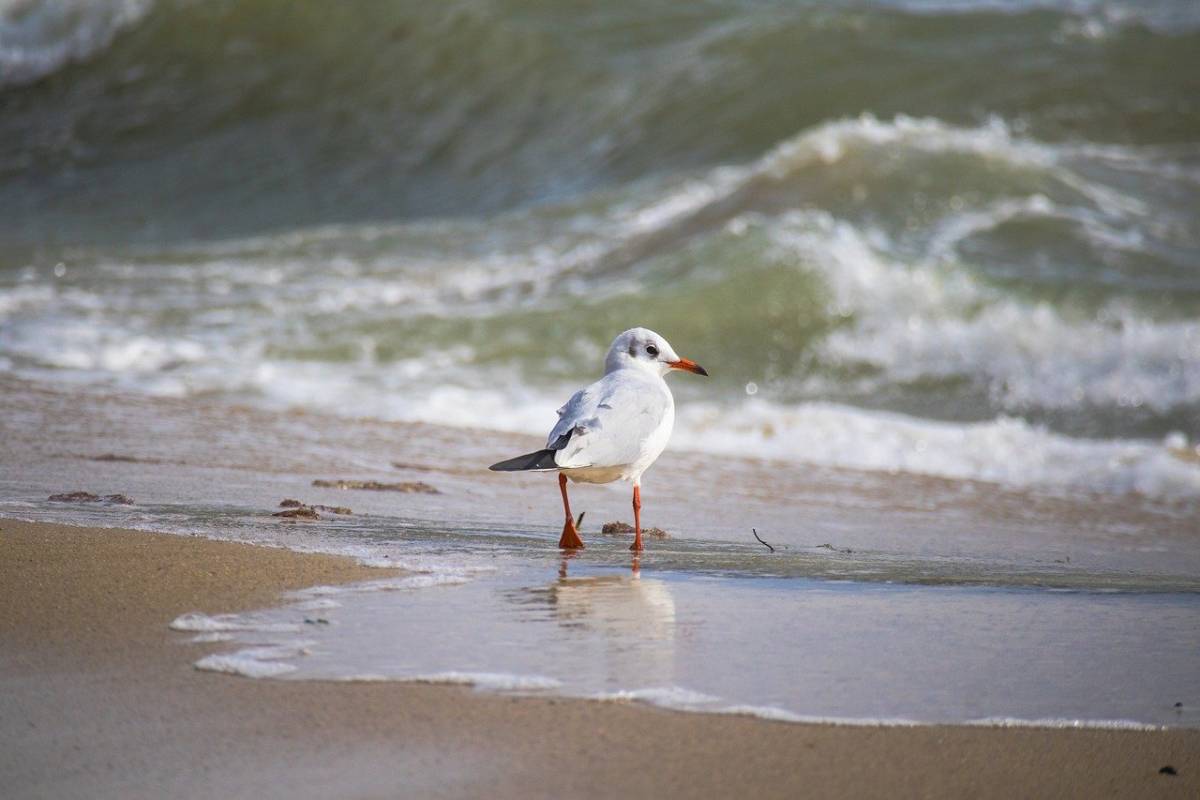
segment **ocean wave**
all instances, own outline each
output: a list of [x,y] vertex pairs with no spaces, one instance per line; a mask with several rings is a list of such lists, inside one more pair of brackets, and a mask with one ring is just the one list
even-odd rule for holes
[[830,312],[852,321],[830,332],[819,347],[825,358],[870,369],[871,375],[858,379],[864,395],[887,384],[960,377],[983,382],[994,406],[1013,413],[1027,409],[1083,409],[1091,406],[1148,407],[1161,413],[1200,402],[1200,323],[1193,318],[1154,320],[1129,302],[1109,301],[1088,313],[1057,307],[1050,301],[1026,300],[976,280],[970,273],[935,261],[918,269],[888,257],[886,239],[871,237],[824,213],[790,214],[770,225],[771,241],[819,272],[832,293]]
[[[1012,416],[976,423],[939,422],[913,416],[818,402],[784,405],[752,398],[725,405],[680,401],[673,449],[744,456],[871,471],[898,472],[982,481],[1052,492],[1136,493],[1155,498],[1193,500],[1200,497],[1200,464],[1191,453],[1200,444],[1179,431],[1159,442],[1139,439],[1083,439],[1064,436]],[[537,434],[543,433],[568,388],[557,394],[529,390],[438,387],[424,396],[374,409],[391,418]],[[313,384],[295,394],[319,391]]]
[[[67,64],[82,61],[109,47],[117,34],[143,20],[155,5],[154,0],[5,0],[0,11],[0,86],[24,84],[53,73]],[[1131,3],[1108,0],[989,0],[985,2],[961,2],[957,0],[880,0],[865,7],[875,6],[877,13],[899,12],[924,17],[1023,15],[1033,12],[1047,12],[1062,15],[1059,30],[1061,36],[1094,39],[1110,36],[1130,26],[1144,26],[1158,34],[1169,35],[1200,28],[1200,15],[1191,4],[1165,0]],[[165,4],[165,13],[186,16],[187,9]],[[827,19],[818,25],[836,31],[844,26]]]
[[682,410],[676,432],[676,446],[699,451],[782,459],[790,461],[875,471],[900,472],[983,481],[1044,490],[1142,494],[1153,497],[1195,500],[1200,494],[1200,465],[1183,456],[1178,436],[1162,443],[1138,440],[1092,440],[1064,437],[1012,417],[967,424],[930,421],[898,414],[816,403],[786,408],[753,399],[733,409],[694,408]]
[[934,15],[960,14],[964,15],[997,13],[1013,15],[1026,14],[1032,11],[1065,12],[1077,25],[1086,26],[1080,35],[1098,36],[1098,31],[1108,32],[1127,26],[1142,25],[1163,33],[1200,28],[1200,12],[1194,6],[1169,0],[1152,0],[1140,2],[1121,2],[1117,0],[879,0],[881,5],[903,9],[912,13]]
[[[992,116],[1009,120],[1042,141],[1148,145],[1193,143],[1197,110],[1187,77],[1196,67],[1197,14],[1188,3],[987,3],[980,7],[911,3],[716,4],[679,14],[669,6],[620,1],[578,16],[512,2],[342,5],[298,0],[175,2],[27,0],[6,15],[8,77],[0,137],[0,189],[0,237],[24,242],[212,239],[291,227],[484,214],[561,203],[641,179],[748,161],[796,132],[869,111],[885,119],[901,113],[969,128]],[[645,35],[633,53],[616,46],[633,24]],[[110,189],[101,201],[78,188],[91,178]],[[1037,60],[1012,58],[1013,40],[1043,55]],[[23,81],[60,72],[63,80]],[[287,36],[279,31],[280,14],[288,15]]]
[[[973,238],[1020,218],[1045,222],[1106,212],[1124,217],[1083,228],[1108,231],[1107,248],[1143,250],[1153,238],[1131,200],[1103,211],[1108,191],[1066,164],[1059,149],[1015,138],[1001,123],[961,130],[936,121],[864,117],[805,131],[749,165],[629,191],[587,211],[572,207],[488,222],[398,226],[289,234],[281,238],[139,254],[133,264],[105,256],[95,264],[25,275],[0,291],[0,342],[8,359],[30,372],[67,371],[163,394],[242,393],[304,404],[309,380],[361,382],[391,396],[440,379],[448,392],[472,388],[468,372],[514,370],[543,385],[568,376],[582,380],[616,327],[649,319],[721,364],[725,393],[752,382],[775,398],[864,400],[889,391],[912,405],[922,390],[934,416],[1025,414],[1062,426],[1049,415],[1064,411],[1112,413],[1129,408],[1147,422],[1124,432],[1187,430],[1186,418],[1200,402],[1200,331],[1188,291],[1150,293],[1174,280],[1174,266],[1157,276],[1143,269],[1119,286],[1087,292],[1088,264],[1062,275],[1063,290],[1032,273],[1017,284],[996,280],[968,246]],[[873,222],[877,210],[773,208],[762,183],[807,184],[813,169],[838,187],[820,200],[829,205],[887,153],[905,163],[913,151],[957,158],[966,153],[974,169],[1028,171],[996,196],[964,201],[944,194],[916,232]],[[1100,427],[1067,424],[1067,432],[1095,435]],[[547,352],[546,341],[558,342],[566,352]]]
[[82,61],[107,48],[120,32],[141,20],[152,9],[152,0],[6,0],[0,4],[0,87],[26,84],[53,73],[68,64]]
[[[1011,415],[974,423],[948,422],[823,402],[781,404],[752,397],[739,402],[710,403],[695,397],[680,401],[673,449],[763,458],[871,471],[899,472],[988,482],[1055,493],[1135,493],[1158,499],[1193,500],[1200,496],[1200,466],[1193,452],[1200,444],[1180,430],[1161,440],[1069,437]],[[420,390],[410,386],[403,390],[364,392],[357,381],[331,381],[329,369],[315,365],[309,370],[280,370],[266,387],[281,406],[301,404],[337,413],[351,408],[353,415],[542,435],[571,386],[557,390],[505,384],[498,375],[489,387],[440,384]],[[470,576],[438,574],[382,583],[379,588],[418,588],[426,583],[462,583]]]
[[[0,347],[4,368],[31,377],[100,383],[166,395],[219,395],[274,407],[302,406],[366,416],[542,433],[565,395],[592,377],[613,332],[638,323],[656,327],[709,366],[715,377],[704,385],[680,383],[680,443],[691,448],[766,454],[798,461],[1031,485],[1172,497],[1196,494],[1195,467],[1160,444],[1168,435],[1190,447],[1200,402],[1200,286],[1192,262],[1200,234],[1181,199],[1195,196],[1186,150],[1037,141],[997,118],[969,128],[931,119],[863,115],[802,130],[745,163],[648,179],[561,205],[481,219],[337,226],[180,247],[78,248],[0,276]],[[1027,226],[1052,226],[1053,271]],[[706,431],[704,440],[686,434],[692,422]]]

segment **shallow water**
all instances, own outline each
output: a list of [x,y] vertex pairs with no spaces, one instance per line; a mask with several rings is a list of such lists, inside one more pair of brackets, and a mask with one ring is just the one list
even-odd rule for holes
[[257,675],[265,671],[297,679],[400,680],[473,683],[478,688],[645,702],[688,710],[752,714],[783,720],[825,719],[859,723],[954,722],[1084,725],[1200,725],[1197,709],[1200,595],[1134,594],[910,586],[792,579],[700,575],[677,570],[617,570],[564,559],[558,564],[498,559],[489,563],[496,571],[425,573],[357,588],[302,591],[295,607],[256,616],[250,626],[294,624],[297,634],[236,633],[237,642],[257,644],[197,666]]
[[319,587],[295,593],[284,608],[231,617],[186,616],[172,627],[189,634],[223,634],[217,651],[196,663],[202,669],[259,677],[347,680],[393,680],[466,683],[487,690],[644,702],[690,711],[754,714],[783,721],[834,720],[848,724],[971,723],[1112,726],[1200,726],[1200,575],[1092,572],[1062,564],[997,563],[986,558],[838,552],[821,547],[780,550],[687,537],[649,543],[649,552],[633,560],[626,537],[604,537],[585,524],[586,551],[569,558],[558,556],[553,526],[456,525],[389,514],[293,524],[264,519],[265,512],[239,507],[184,506],[115,510],[1,503],[0,512],[28,518],[140,526],[354,555],[367,563],[406,571],[355,587]]
[[[715,463],[689,456],[666,455],[642,509],[648,520],[671,530],[634,561],[627,536],[603,536],[600,522],[629,518],[625,490],[580,486],[573,495],[587,549],[567,559],[555,547],[560,525],[556,486],[546,475],[515,479],[485,472],[486,453],[516,446],[511,436],[304,414],[277,415],[205,401],[163,401],[132,395],[95,395],[0,381],[0,432],[10,446],[0,453],[0,516],[148,529],[350,555],[372,566],[401,568],[363,586],[318,588],[298,593],[284,608],[228,618],[190,616],[176,622],[181,636],[201,635],[215,647],[197,666],[252,676],[296,679],[425,680],[471,683],[485,690],[532,692],[646,702],[697,711],[754,713],[783,720],[822,718],[864,723],[1003,721],[1007,724],[1200,725],[1200,565],[1193,508],[1097,496],[1086,502],[1009,491],[998,485],[940,482],[849,471],[816,472],[751,461]],[[338,477],[391,481],[420,479],[440,494],[402,494],[313,487],[313,479]],[[284,497],[353,508],[353,514],[295,523],[270,516]],[[49,493],[76,489],[132,495],[134,506],[46,502]],[[753,540],[750,525],[776,550]]]

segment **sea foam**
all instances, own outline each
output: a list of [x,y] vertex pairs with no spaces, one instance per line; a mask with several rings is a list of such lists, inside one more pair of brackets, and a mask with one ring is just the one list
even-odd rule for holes
[[896,413],[864,410],[837,404],[815,402],[786,407],[753,398],[729,409],[713,406],[694,406],[681,413],[676,436],[678,448],[733,455],[754,454],[761,457],[863,470],[910,473],[1064,491],[1076,490],[1142,494],[1153,497],[1194,498],[1200,496],[1200,468],[1175,454],[1165,443],[1140,440],[1091,440],[1063,436],[1010,416],[979,423],[954,423],[926,420]]
[[198,670],[240,675],[253,678],[267,678],[280,676],[297,671],[296,665],[281,660],[304,655],[312,643],[305,641],[248,648],[232,653],[213,654],[196,661],[194,665]]
[[916,720],[884,718],[851,718],[805,715],[792,712],[778,707],[728,703],[721,698],[677,686],[669,686],[615,691],[589,695],[588,699],[606,702],[638,702],[678,711],[739,716],[751,716],[771,721],[806,724],[828,724],[849,726],[880,727],[916,726],[922,724]]
[[212,616],[196,612],[180,615],[168,625],[170,629],[183,632],[235,632],[244,631],[249,632],[278,633],[295,632],[300,630],[300,625],[280,622],[262,622],[246,616],[235,614],[224,614]]
[[[1195,185],[1187,167],[1147,147],[1037,142],[997,118],[976,126],[956,126],[932,118],[862,116],[823,123],[798,133],[747,163],[646,180],[583,207],[513,214],[501,224],[469,220],[339,226],[164,250],[141,256],[136,269],[112,256],[70,268],[60,280],[33,266],[0,292],[0,349],[20,373],[127,387],[164,395],[218,395],[280,408],[297,406],[380,418],[543,434],[563,401],[588,377],[577,365],[599,361],[603,347],[588,339],[531,340],[545,319],[565,319],[595,305],[602,316],[669,277],[690,286],[719,285],[749,271],[805,274],[818,287],[826,328],[811,341],[786,341],[780,358],[755,363],[754,397],[746,399],[715,370],[703,403],[681,399],[673,447],[873,470],[898,471],[1072,491],[1138,492],[1151,497],[1197,497],[1200,468],[1141,432],[1177,430],[1191,438],[1189,415],[1200,403],[1200,322],[1121,292],[1081,309],[985,280],[963,254],[964,243],[1017,220],[1067,221],[1114,258],[1126,251],[1186,252],[1189,224],[1174,221],[1164,229],[1183,243],[1167,247],[1151,194],[1117,191],[1121,176],[1146,169],[1155,181]],[[868,183],[890,181],[885,157],[944,160],[943,173],[967,169],[983,199],[939,195],[937,210],[909,225],[883,214],[831,208],[854,186],[840,183],[853,173]],[[835,183],[836,192],[781,210],[757,198],[809,184],[813,174]],[[904,409],[917,408],[923,391],[930,407],[927,418],[854,407],[901,394]],[[428,342],[416,351],[375,324],[398,315],[387,327],[416,324]],[[290,333],[280,341],[274,317],[230,307],[230,296],[288,315]],[[772,335],[754,313],[742,313],[734,333]],[[184,326],[154,327],[165,306],[186,317]],[[1104,438],[1084,438],[1122,425],[1125,409],[1140,419]],[[1182,280],[1193,271],[1169,268],[1156,281]],[[689,253],[696,240],[711,244],[696,260]],[[1064,418],[1089,423],[1054,431]],[[994,173],[1007,178],[992,190]],[[93,269],[105,280],[84,280]]]
[[404,680],[410,682],[440,684],[454,684],[471,685],[480,690],[504,692],[523,692],[549,690],[558,688],[562,685],[560,681],[545,676],[487,672],[468,672],[449,671],[419,675]]
[[69,63],[81,61],[105,49],[120,32],[141,20],[152,8],[152,0],[36,0],[16,5],[24,7],[16,13],[0,13],[0,86],[25,84],[52,73]]

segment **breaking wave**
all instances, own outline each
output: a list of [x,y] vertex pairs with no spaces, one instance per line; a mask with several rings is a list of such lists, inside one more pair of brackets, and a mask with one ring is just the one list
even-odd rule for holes
[[[346,7],[322,3],[34,2],[3,5],[0,49],[0,238],[12,243],[0,258],[0,369],[31,378],[453,424],[543,432],[564,395],[591,378],[613,333],[639,323],[659,330],[714,373],[711,382],[678,381],[680,446],[875,469],[902,469],[963,478],[1166,496],[1195,494],[1200,417],[1200,110],[1186,80],[1200,52],[1200,21],[1192,4],[1084,2],[882,2],[867,6],[707,7],[677,14],[664,7],[617,3],[582,17],[506,4]],[[615,57],[609,43],[636,17],[646,38],[636,56]],[[1044,51],[1054,81],[1009,57],[1007,42]],[[911,35],[928,44],[920,59],[893,46]],[[931,62],[948,77],[937,92],[927,90]],[[994,81],[1000,61],[1020,73]]]

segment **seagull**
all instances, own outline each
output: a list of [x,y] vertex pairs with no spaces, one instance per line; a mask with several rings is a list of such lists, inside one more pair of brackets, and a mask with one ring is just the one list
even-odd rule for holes
[[621,479],[633,483],[633,510],[635,522],[635,539],[630,549],[636,552],[643,550],[640,525],[640,478],[665,449],[674,425],[674,398],[663,377],[675,369],[707,376],[707,371],[693,361],[679,357],[663,336],[644,328],[632,328],[616,336],[605,358],[604,377],[574,394],[557,412],[559,420],[549,435],[546,448],[490,465],[491,471],[556,471],[566,519],[558,547],[565,549],[583,548],[568,500],[567,481],[604,484]]

